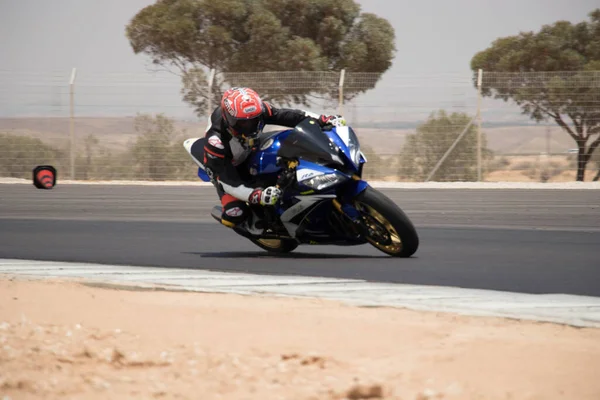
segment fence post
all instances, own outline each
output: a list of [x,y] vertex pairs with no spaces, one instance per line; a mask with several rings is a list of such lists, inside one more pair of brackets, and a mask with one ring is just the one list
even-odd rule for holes
[[212,100],[212,91],[215,75],[215,70],[214,68],[210,70],[210,74],[207,83],[207,114],[210,119],[210,117],[213,111]]
[[479,68],[478,73],[477,85],[478,91],[477,116],[478,123],[477,136],[477,181],[480,182],[482,181],[482,131],[481,133],[482,121],[481,109],[482,99],[482,84],[483,70]]
[[343,115],[344,97],[344,90],[345,73],[345,69],[342,69],[340,73],[339,85],[339,89],[338,110],[338,115]]
[[74,90],[76,75],[76,68],[73,68],[72,71],[69,84],[70,90],[70,176],[71,180],[75,180],[75,146],[74,123]]
[[437,171],[449,155],[457,145],[465,134],[466,134],[471,126],[475,120],[475,118],[474,118],[470,120],[470,121],[466,126],[463,131],[454,142],[451,146],[442,157],[435,166],[426,179],[425,182],[429,182],[429,181]]

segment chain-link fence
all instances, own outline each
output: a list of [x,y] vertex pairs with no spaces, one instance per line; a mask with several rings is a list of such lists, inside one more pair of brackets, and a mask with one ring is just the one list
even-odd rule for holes
[[332,72],[281,72],[212,74],[208,71],[192,71],[184,78],[164,72],[142,74],[73,72],[35,73],[0,71],[0,177],[29,178],[35,165],[51,164],[58,168],[59,177],[89,180],[195,180],[195,168],[181,144],[185,138],[202,136],[206,127],[206,113],[217,105],[223,90],[229,86],[250,86],[275,105],[310,110],[319,113],[342,113],[357,133],[369,161],[365,169],[367,179],[395,181],[572,181],[583,169],[587,181],[596,176],[600,162],[600,151],[589,153],[598,144],[600,101],[600,72],[560,73],[482,73],[480,99],[478,95],[477,76],[458,74],[380,76],[372,73]]

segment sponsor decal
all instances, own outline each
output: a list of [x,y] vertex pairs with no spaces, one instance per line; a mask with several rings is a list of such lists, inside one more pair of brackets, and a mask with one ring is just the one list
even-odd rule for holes
[[212,136],[208,139],[208,143],[212,146],[219,149],[224,149],[224,146],[220,138],[216,136]]
[[235,207],[226,211],[226,215],[230,216],[231,217],[240,217],[243,213],[243,212],[239,207]]
[[321,175],[322,173],[318,171],[307,169],[302,169],[297,172],[297,178],[299,182],[303,181],[318,175]]
[[243,109],[244,114],[245,113],[248,114],[256,112],[257,110],[256,106],[250,106]]
[[255,204],[259,204],[262,192],[261,190],[256,190],[251,194],[250,199],[250,203]]
[[229,99],[226,99],[224,102],[225,107],[227,111],[228,111],[230,115],[235,116],[235,113],[232,107],[231,102]]

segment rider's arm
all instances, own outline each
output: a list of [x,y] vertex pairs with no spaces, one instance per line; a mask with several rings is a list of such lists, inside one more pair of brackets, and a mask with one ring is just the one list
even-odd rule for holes
[[300,123],[305,119],[309,117],[312,118],[319,119],[320,115],[307,111],[292,109],[276,108],[272,106],[267,102],[264,102],[266,110],[265,109],[264,120],[266,124],[278,125],[288,127],[294,127]]
[[217,179],[226,193],[240,200],[247,202],[251,202],[251,196],[258,185],[254,185],[241,179],[237,170],[231,163],[227,163],[217,178]]

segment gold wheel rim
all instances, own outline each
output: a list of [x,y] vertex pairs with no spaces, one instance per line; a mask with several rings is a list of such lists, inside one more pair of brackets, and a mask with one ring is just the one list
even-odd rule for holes
[[[402,251],[403,247],[402,241],[400,236],[390,222],[383,216],[373,208],[363,203],[357,203],[357,208],[363,213],[367,214],[378,222],[385,229],[391,240],[391,243],[386,245],[380,243],[370,237],[366,237],[367,241],[382,251],[390,253],[399,253]],[[366,222],[370,229],[374,229],[367,221]]]
[[281,247],[281,240],[277,239],[258,239],[257,242],[266,247],[274,249],[277,249]]

